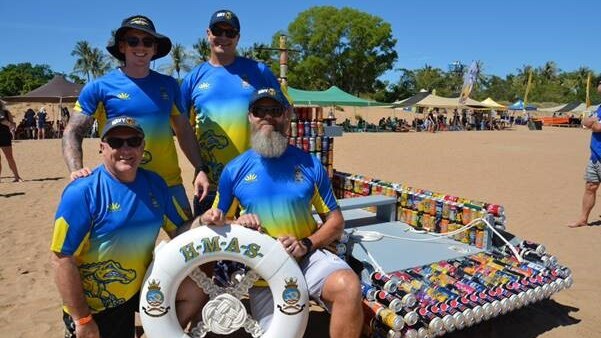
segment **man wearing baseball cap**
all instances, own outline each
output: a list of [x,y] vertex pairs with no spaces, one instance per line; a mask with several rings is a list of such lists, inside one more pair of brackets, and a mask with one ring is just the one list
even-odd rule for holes
[[210,208],[215,196],[215,191],[222,169],[227,163],[250,147],[250,136],[247,117],[248,103],[254,91],[268,86],[279,92],[280,88],[278,81],[266,64],[247,58],[236,55],[236,50],[241,34],[241,26],[238,16],[230,10],[224,9],[215,12],[210,18],[206,32],[211,51],[210,59],[193,69],[184,79],[181,86],[184,108],[195,121],[197,139],[200,146],[202,161],[207,166],[209,178],[213,189],[205,201],[194,200],[194,214],[199,215]]
[[[363,323],[362,299],[359,279],[346,262],[330,251],[344,231],[344,220],[332,190],[332,185],[320,160],[296,147],[289,145],[286,132],[290,119],[290,110],[286,108],[287,100],[274,88],[261,88],[254,93],[249,102],[248,119],[250,123],[252,148],[229,162],[223,170],[219,183],[217,197],[211,209],[201,216],[201,223],[220,225],[227,221],[261,231],[278,240],[290,255],[295,257],[305,277],[311,298],[329,310],[331,314],[329,337],[359,337]],[[255,286],[249,290],[249,295],[252,315],[265,330],[270,323],[274,308],[272,295],[268,287]],[[325,222],[318,228],[312,214],[312,206]],[[236,210],[238,206],[244,211],[235,221]]]
[[83,167],[82,140],[96,118],[100,130],[104,129],[107,120],[123,115],[135,118],[145,131],[145,146],[140,166],[157,173],[166,181],[171,195],[175,198],[188,218],[192,215],[190,204],[183,184],[171,127],[175,132],[178,142],[186,157],[198,171],[194,183],[195,195],[203,199],[209,188],[209,182],[200,155],[200,151],[192,130],[181,104],[181,96],[178,83],[174,78],[161,74],[150,69],[150,61],[166,56],[170,52],[172,44],[168,37],[157,32],[154,23],[148,17],[141,15],[134,15],[123,20],[120,27],[115,31],[114,37],[107,47],[107,51],[114,57],[123,63],[121,67],[87,84],[81,92],[63,136],[63,154],[73,180],[90,174],[90,170]]
[[[87,176],[73,181],[64,189],[55,217],[51,260],[55,274],[55,280],[63,305],[63,320],[66,326],[66,337],[97,337],[110,338],[135,337],[135,312],[138,308],[139,290],[152,257],[155,242],[162,227],[171,238],[190,228],[190,221],[179,213],[177,203],[172,199],[165,181],[158,174],[138,167],[143,158],[145,143],[145,131],[135,118],[127,116],[118,116],[107,120],[101,133],[100,150],[103,162]],[[181,298],[177,308],[180,317],[187,316],[191,318],[193,313],[187,315],[180,313]]]

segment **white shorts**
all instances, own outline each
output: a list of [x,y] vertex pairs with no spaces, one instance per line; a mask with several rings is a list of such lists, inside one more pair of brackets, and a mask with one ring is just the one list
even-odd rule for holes
[[[350,266],[341,258],[326,250],[318,249],[309,256],[302,260],[299,265],[307,283],[310,298],[317,302],[323,307],[330,311],[330,305],[321,300],[321,293],[326,280],[328,276],[337,271],[346,269],[351,270]],[[260,323],[261,327],[265,330],[269,327],[274,309],[273,304],[273,298],[269,287],[252,287],[249,291],[250,302],[252,317]]]

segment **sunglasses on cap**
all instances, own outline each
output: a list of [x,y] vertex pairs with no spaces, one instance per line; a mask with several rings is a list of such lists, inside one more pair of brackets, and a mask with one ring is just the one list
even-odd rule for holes
[[224,32],[226,37],[231,39],[235,38],[238,34],[238,31],[237,31],[233,29],[224,29],[217,26],[214,26],[210,28],[212,35],[217,36],[221,36]]
[[285,110],[284,107],[280,106],[261,106],[257,105],[259,106],[254,106],[251,108],[251,112],[255,117],[259,118],[263,118],[267,115],[269,115],[274,118],[278,118],[278,117],[282,116]]
[[137,47],[141,41],[143,45],[143,46],[147,48],[153,47],[156,42],[157,41],[153,38],[149,37],[145,37],[141,39],[137,37],[132,36],[128,37],[125,37],[123,40],[131,47]]
[[120,149],[125,144],[132,148],[136,148],[140,146],[142,144],[143,138],[138,136],[135,136],[127,138],[109,137],[104,140],[112,149]]

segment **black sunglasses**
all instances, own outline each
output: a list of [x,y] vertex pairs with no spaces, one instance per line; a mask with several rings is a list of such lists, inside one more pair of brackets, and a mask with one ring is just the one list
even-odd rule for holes
[[210,28],[212,35],[217,36],[221,36],[224,32],[226,37],[231,39],[235,38],[238,34],[239,32],[233,29],[224,29],[217,26],[214,26]]
[[137,148],[138,147],[142,144],[143,138],[138,136],[134,136],[134,137],[125,138],[109,137],[104,140],[112,149],[120,149],[126,142],[129,147],[133,148]]
[[267,115],[269,115],[274,118],[278,118],[278,117],[282,116],[285,110],[284,107],[280,106],[254,106],[251,108],[251,112],[255,117],[259,118],[263,118]]
[[137,47],[141,41],[144,47],[149,48],[153,46],[156,42],[157,41],[153,38],[149,37],[145,37],[140,40],[138,37],[131,36],[129,37],[125,37],[124,40],[130,47]]

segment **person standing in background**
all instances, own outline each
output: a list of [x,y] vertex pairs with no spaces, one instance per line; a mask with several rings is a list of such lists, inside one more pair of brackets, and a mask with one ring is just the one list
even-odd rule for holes
[[[568,227],[575,228],[589,225],[588,221],[590,213],[595,204],[597,191],[601,182],[601,104],[593,116],[582,119],[582,126],[591,130],[590,155],[589,160],[586,168],[584,177],[585,181],[585,188],[582,202],[581,213],[579,217],[575,222],[568,224]],[[598,93],[601,94],[601,80],[600,78],[597,89]]]
[[[4,154],[11,170],[13,172],[14,178],[12,182],[22,182],[23,180],[19,175],[17,166],[13,155],[12,142],[12,137],[11,128],[15,127],[15,124],[13,120],[12,116],[9,111],[5,107],[3,101],[0,101],[0,148]],[[1,179],[2,163],[0,157],[0,177]]]
[[46,109],[43,105],[38,112],[36,118],[37,116],[37,139],[45,139],[45,131],[47,115]]
[[211,17],[206,32],[211,51],[210,59],[193,69],[183,80],[181,87],[184,108],[195,121],[196,137],[200,146],[202,160],[206,167],[213,190],[209,192],[209,196],[203,201],[194,200],[194,215],[200,215],[210,208],[215,198],[215,189],[224,166],[235,157],[250,148],[250,138],[247,114],[249,101],[254,91],[264,87],[273,87],[280,93],[280,86],[275,76],[266,64],[236,55],[236,48],[239,42],[241,29],[239,19],[231,10],[217,10]]

